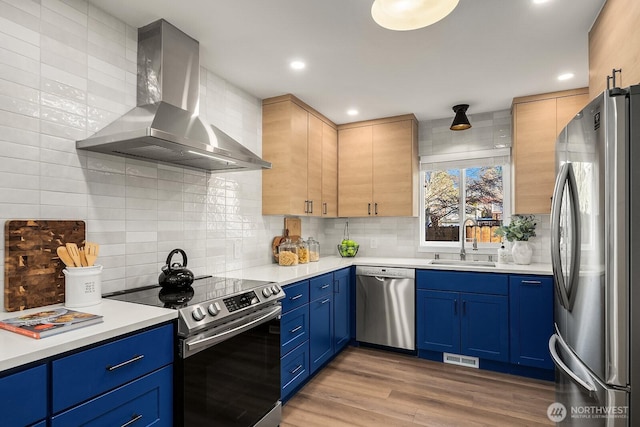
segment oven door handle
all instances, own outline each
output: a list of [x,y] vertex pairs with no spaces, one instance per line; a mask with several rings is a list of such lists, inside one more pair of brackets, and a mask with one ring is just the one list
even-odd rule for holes
[[277,318],[280,316],[282,310],[280,304],[277,307],[266,314],[255,319],[247,323],[231,329],[203,338],[201,338],[192,342],[185,342],[187,352],[192,352],[202,348],[203,347],[209,347],[215,345],[232,337],[240,334],[254,327]]

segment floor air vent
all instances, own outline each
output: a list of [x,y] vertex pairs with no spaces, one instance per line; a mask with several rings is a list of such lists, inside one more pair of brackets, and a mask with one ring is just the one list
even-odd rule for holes
[[474,368],[479,368],[479,358],[461,355],[447,353],[443,353],[443,362],[446,363],[462,366]]

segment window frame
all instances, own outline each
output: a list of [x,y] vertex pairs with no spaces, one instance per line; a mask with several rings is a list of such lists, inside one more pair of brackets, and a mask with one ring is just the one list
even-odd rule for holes
[[[420,218],[418,231],[419,235],[419,241],[418,252],[429,252],[456,253],[460,251],[462,235],[464,231],[463,223],[459,225],[459,240],[455,242],[447,241],[427,241],[425,234],[425,189],[424,182],[426,172],[430,171],[448,169],[460,169],[460,177],[459,202],[464,207],[466,186],[467,182],[466,175],[463,170],[476,167],[495,166],[502,166],[503,188],[503,221],[511,216],[511,174],[512,164],[510,155],[502,156],[505,161],[497,162],[490,158],[484,157],[477,158],[477,164],[472,165],[472,159],[459,159],[443,162],[437,167],[426,168],[421,166],[419,176],[420,184],[419,199]],[[485,243],[477,242],[478,250],[480,254],[492,253],[500,247],[500,243]],[[471,248],[471,243],[465,241],[465,249]],[[440,163],[438,162],[431,162],[421,159],[421,163]]]

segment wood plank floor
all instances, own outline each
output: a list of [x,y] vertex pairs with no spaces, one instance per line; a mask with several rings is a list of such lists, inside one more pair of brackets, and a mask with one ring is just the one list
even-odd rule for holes
[[340,354],[289,401],[283,408],[282,427],[399,426],[462,426],[467,427],[490,426],[548,426],[553,425],[546,416],[547,405],[554,402],[554,383],[429,361],[396,353],[361,347],[349,347]]

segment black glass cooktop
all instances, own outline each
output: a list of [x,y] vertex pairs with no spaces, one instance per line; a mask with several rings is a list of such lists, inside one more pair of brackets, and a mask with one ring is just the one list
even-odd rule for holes
[[178,309],[207,301],[232,295],[264,286],[272,282],[219,277],[207,276],[199,276],[190,287],[177,289],[163,288],[158,285],[150,286],[106,294],[102,297],[123,301],[168,308]]

